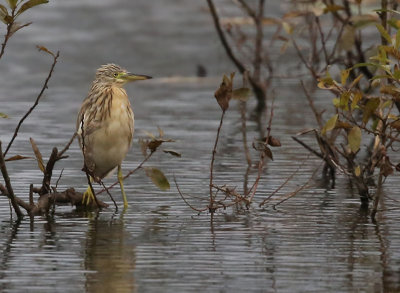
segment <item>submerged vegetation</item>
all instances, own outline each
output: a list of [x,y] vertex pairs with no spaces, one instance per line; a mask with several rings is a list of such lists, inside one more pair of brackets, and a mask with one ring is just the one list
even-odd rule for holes
[[[278,204],[289,199],[308,186],[313,177],[320,175],[330,179],[330,188],[335,188],[337,174],[346,175],[357,189],[363,207],[368,208],[372,200],[371,216],[375,219],[386,177],[395,175],[400,169],[396,154],[400,128],[400,20],[396,1],[377,0],[379,7],[372,7],[364,1],[305,0],[288,2],[288,10],[281,18],[266,15],[266,0],[251,1],[241,0],[229,2],[239,15],[222,15],[213,0],[206,0],[217,33],[227,55],[238,70],[234,83],[235,72],[224,76],[221,84],[215,93],[215,98],[222,111],[211,156],[207,203],[201,207],[194,207],[178,185],[179,178],[175,179],[177,189],[183,200],[196,212],[208,211],[212,214],[218,210],[233,206],[251,207],[269,159],[273,159],[272,148],[281,146],[279,139],[273,136],[274,94],[270,89],[271,81],[275,78],[280,78],[282,71],[271,56],[271,48],[279,48],[281,57],[287,54],[296,55],[301,73],[296,76],[303,89],[304,105],[312,110],[315,116],[315,125],[314,129],[298,130],[299,134],[293,138],[293,144],[298,143],[323,161],[324,166],[320,173],[317,168],[309,180],[300,187],[284,196]],[[42,154],[32,138],[31,143],[40,170],[44,174],[41,188],[30,187],[29,204],[15,196],[7,170],[7,162],[29,158],[21,155],[6,157],[23,122],[35,108],[47,87],[60,54],[54,53],[40,45],[38,49],[47,53],[54,59],[49,73],[33,105],[20,121],[9,144],[3,151],[0,144],[0,162],[4,183],[0,185],[1,192],[8,197],[17,216],[22,217],[21,206],[31,215],[47,214],[55,205],[69,203],[81,207],[82,194],[72,188],[59,192],[51,183],[53,169],[57,161],[67,158],[65,154],[74,139],[75,134],[61,152],[54,148],[47,163],[43,162]],[[214,183],[214,167],[221,128],[232,99],[239,100],[243,148],[249,170],[254,167],[258,172],[251,185],[246,178],[241,191],[237,187]],[[160,169],[143,166],[162,145],[174,141],[164,137],[163,131],[159,128],[159,136],[148,133],[148,139],[139,139],[144,158],[137,168],[128,172],[125,178],[142,168],[156,186],[163,190],[170,189],[170,184]],[[16,21],[19,15],[33,7],[49,1],[45,0],[14,1],[8,0],[8,7],[0,4],[0,17],[5,26],[5,35],[0,54],[0,62],[8,42],[14,33],[31,23],[21,24]],[[247,101],[252,95],[257,99],[257,105],[252,114],[256,117],[260,131],[259,138],[251,143],[247,142]],[[315,97],[323,91],[329,91],[332,95],[332,105],[326,109],[318,109],[314,102]],[[273,195],[292,178],[283,178],[284,182],[277,190],[256,204],[260,207],[266,206]],[[316,144],[308,145],[301,138],[305,135],[314,135]],[[179,157],[179,152],[165,148],[164,153]],[[100,201],[92,206],[107,207],[106,203]],[[243,80],[241,88],[236,85],[240,74]],[[33,199],[33,192],[40,194],[36,204]],[[116,183],[98,192],[109,191]],[[256,152],[257,162],[252,161],[253,152]],[[8,113],[0,113],[0,117],[6,118]]]

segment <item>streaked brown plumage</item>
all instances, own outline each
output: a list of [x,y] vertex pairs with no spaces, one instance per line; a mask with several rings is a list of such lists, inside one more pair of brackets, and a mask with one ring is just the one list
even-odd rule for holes
[[[95,79],[88,94],[82,105],[78,115],[76,126],[80,145],[83,152],[86,172],[97,182],[105,177],[118,167],[118,178],[120,181],[121,189],[124,199],[124,206],[128,205],[123,188],[122,179],[121,164],[130,148],[134,130],[134,115],[126,91],[121,87],[126,83],[131,81],[148,79],[150,76],[131,74],[119,66],[114,64],[109,64],[101,66],[97,71]],[[89,189],[85,193],[88,202],[94,198]]]

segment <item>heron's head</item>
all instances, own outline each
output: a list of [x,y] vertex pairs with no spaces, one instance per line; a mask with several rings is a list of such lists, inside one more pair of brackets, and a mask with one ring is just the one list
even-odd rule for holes
[[144,80],[152,78],[146,75],[140,75],[131,73],[119,66],[115,64],[106,64],[108,65],[102,65],[98,70],[97,69],[95,83],[103,83],[107,85],[123,86],[125,83],[140,80]]

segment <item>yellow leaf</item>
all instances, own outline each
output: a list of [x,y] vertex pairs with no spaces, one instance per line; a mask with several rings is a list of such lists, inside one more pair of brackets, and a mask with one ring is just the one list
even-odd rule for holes
[[390,44],[392,44],[392,40],[389,34],[386,30],[382,25],[378,23],[377,25],[376,23],[376,26],[380,33],[383,38],[387,40],[386,41]]
[[251,90],[248,88],[239,88],[232,91],[232,99],[243,101],[247,101],[249,98],[251,94]]
[[378,98],[373,98],[369,99],[364,108],[363,119],[363,123],[366,124],[371,116],[375,111],[378,107],[380,103],[380,99]]
[[32,148],[36,157],[36,158],[38,165],[39,169],[44,173],[45,172],[45,168],[42,157],[41,153],[32,137],[31,139],[30,137],[30,143],[31,141]]
[[321,132],[323,135],[327,133],[326,132],[331,130],[334,129],[338,118],[338,114],[336,114],[328,120],[322,129]]
[[357,107],[358,103],[362,98],[362,93],[359,91],[358,91],[354,93],[352,101],[351,108],[353,110]]
[[361,139],[362,133],[361,135],[361,130],[359,127],[355,126],[349,131],[348,136],[348,141],[350,149],[353,153],[355,153],[360,149]]
[[355,43],[355,32],[356,32],[355,28],[351,25],[346,25],[344,29],[343,28],[343,32],[338,44],[338,48],[341,50],[346,51],[350,51],[352,50]]
[[342,70],[341,73],[341,82],[343,86],[346,85],[347,79],[349,75],[350,71],[349,69],[344,69],[346,70]]
[[293,27],[287,22],[282,22],[282,25],[286,33],[290,35],[293,33]]
[[361,167],[359,166],[357,166],[354,171],[355,176],[359,177],[361,174]]
[[363,74],[360,74],[359,76],[354,79],[350,86],[350,90],[351,89],[358,84],[361,79],[363,76]]

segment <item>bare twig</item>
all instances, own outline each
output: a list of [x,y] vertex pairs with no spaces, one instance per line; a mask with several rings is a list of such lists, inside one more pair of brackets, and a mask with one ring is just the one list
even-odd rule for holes
[[76,131],[74,134],[66,145],[61,152],[58,153],[58,158],[61,158],[66,151],[67,151],[74,140],[76,137],[77,135]]
[[16,7],[11,10],[10,22],[7,23],[7,28],[6,33],[4,37],[4,40],[1,46],[0,56],[0,60],[4,54],[5,50],[5,48],[9,40],[12,35],[12,26],[14,25],[15,17],[15,13]]
[[41,90],[36,99],[33,105],[28,111],[21,119],[18,124],[14,132],[14,134],[5,151],[3,156],[7,156],[6,155],[14,141],[16,137],[21,126],[26,118],[28,117],[38,104],[40,99],[42,96],[44,92],[48,87],[48,83],[52,75],[59,56],[59,52],[54,56],[53,54],[53,62],[50,69],[49,73],[43,85]]
[[191,205],[185,198],[179,187],[179,185],[177,183],[175,176],[174,177],[174,181],[177,188],[178,192],[182,199],[191,209],[200,213],[205,211],[209,208],[208,207],[203,209],[199,209]]
[[57,157],[58,151],[56,147],[54,147],[51,154],[46,166],[44,173],[44,177],[42,182],[42,186],[40,190],[39,195],[43,195],[51,192],[50,184],[52,175],[52,172],[55,164],[57,160]]
[[320,165],[318,168],[316,168],[308,180],[304,184],[299,187],[294,191],[288,194],[287,195],[286,197],[277,203],[273,205],[274,210],[278,205],[279,205],[291,198],[298,194],[301,191],[309,187],[310,187],[309,184],[314,177],[316,173],[319,169]]
[[262,24],[264,13],[264,0],[259,0],[258,13],[254,18],[256,30],[256,36],[254,54],[254,71],[253,75],[255,80],[259,82],[260,81],[261,73],[262,54],[263,32],[263,24]]
[[100,183],[106,191],[112,201],[113,202],[116,209],[115,211],[117,212],[118,210],[118,206],[116,202],[111,194],[104,184],[103,181],[100,181]]
[[209,208],[212,213],[213,211],[213,206],[214,198],[212,190],[213,182],[213,173],[215,157],[217,147],[221,129],[222,127],[224,117],[225,113],[225,110],[223,110],[221,116],[219,126],[217,130],[217,133],[212,154],[211,162],[210,167],[210,181],[209,185],[210,199]]
[[[253,185],[250,189],[251,194],[248,201],[248,205],[251,203],[254,197],[258,187],[259,181],[261,178],[263,168],[266,154],[265,151],[261,151],[260,154],[258,165],[258,170],[257,177]],[[267,135],[264,143],[268,143],[272,127],[272,122],[274,114],[274,95],[271,104],[271,106],[270,115],[267,128]]]
[[55,188],[57,189],[58,187],[59,182],[61,179],[64,171],[64,167],[61,171],[59,176],[56,182]]
[[317,122],[321,130],[323,128],[323,124],[321,118],[321,113],[320,111],[319,113],[314,104],[314,102],[311,96],[307,90],[304,84],[303,80],[300,81],[300,82],[307,99],[309,103],[309,105],[313,112]]
[[[207,0],[214,23],[216,29],[220,40],[228,56],[235,65],[242,75],[246,70],[245,66],[234,53],[226,38],[225,33],[224,33],[219,20],[219,16],[214,4],[212,0]],[[258,102],[257,109],[255,109],[259,112],[265,108],[265,104],[266,92],[265,86],[259,80],[255,79],[253,75],[249,75],[249,81],[252,87]],[[260,0],[260,4],[264,5],[263,4],[264,0]],[[259,40],[259,47],[261,44],[262,40]],[[261,53],[261,46],[259,49]]]
[[316,16],[315,19],[320,36],[322,46],[322,50],[324,54],[326,65],[330,65],[330,60],[328,56],[326,45],[326,42],[324,34],[322,29],[321,26],[320,22],[319,17]]
[[7,193],[9,200],[10,198],[11,203],[18,218],[19,219],[23,218],[23,214],[19,208],[18,204],[15,197],[11,183],[7,170],[6,165],[2,151],[2,144],[0,140],[0,166],[1,170],[7,189],[8,195]]
[[[259,207],[262,207],[265,203],[269,201],[271,197],[281,190],[289,181],[293,179],[293,178],[303,166],[306,161],[307,160],[303,160],[303,161],[295,171],[277,188],[266,198],[259,204]],[[308,157],[307,158],[308,160]]]
[[316,151],[309,146],[305,143],[296,137],[294,136],[292,136],[292,139],[299,143],[301,145],[308,150],[314,154],[322,159],[326,160],[325,159],[324,155]]
[[[151,151],[138,166],[134,169],[128,172],[123,178],[123,180],[124,180],[130,176],[143,166],[151,157],[153,155],[154,151]],[[108,187],[101,190],[96,193],[96,195],[100,194],[107,190],[107,191],[111,189],[119,183],[119,181],[117,181]]]
[[226,38],[221,26],[219,19],[219,17],[214,4],[212,0],[207,0],[207,2],[211,12],[216,30],[228,56],[239,70],[242,73],[246,70],[245,67],[240,60],[236,57],[231,48]]
[[256,14],[253,9],[249,6],[245,0],[237,0],[237,1],[242,7],[246,12],[248,15],[254,19],[257,17]]

